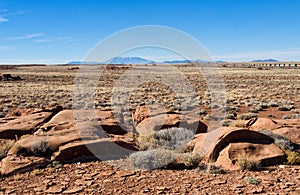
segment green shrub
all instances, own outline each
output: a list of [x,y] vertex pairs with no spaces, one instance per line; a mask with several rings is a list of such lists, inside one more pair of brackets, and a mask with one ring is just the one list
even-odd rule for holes
[[261,182],[257,181],[259,180],[254,177],[245,177],[245,180],[250,184],[257,185]]

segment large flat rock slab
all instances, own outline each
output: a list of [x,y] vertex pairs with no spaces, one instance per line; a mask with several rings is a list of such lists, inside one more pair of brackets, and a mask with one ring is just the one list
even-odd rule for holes
[[25,172],[30,171],[37,168],[41,168],[44,167],[49,163],[48,160],[42,157],[26,156],[27,157],[21,156],[7,156],[6,158],[2,159],[2,161],[0,163],[0,171],[1,175],[9,175],[11,174]]
[[20,137],[23,135],[27,134],[31,134],[37,129],[39,125],[41,125],[49,120],[57,113],[63,108],[59,107],[58,108],[46,110],[41,110],[30,113],[23,114],[20,116],[8,116],[8,118],[5,118],[1,120],[0,127],[0,139],[15,139],[16,137]]
[[[107,133],[110,134],[123,135],[127,133],[127,130],[123,123],[122,115],[115,114],[111,111],[89,110],[63,110],[52,118],[50,121],[42,125],[40,129],[43,131],[47,132],[48,136],[50,134],[54,135],[55,134],[65,135],[71,132],[75,132],[82,131],[88,126],[88,122],[90,122],[91,126],[95,126],[95,121],[97,122],[99,131],[102,130]],[[85,121],[85,128],[81,128]]]
[[194,131],[195,134],[200,133],[205,133],[207,130],[207,126],[199,120],[191,118],[189,118],[183,115],[179,114],[160,114],[162,115],[158,115],[148,118],[145,119],[137,125],[136,129],[139,134],[144,135],[153,133],[155,131],[160,131],[158,130],[174,127],[181,127],[189,129]]
[[133,152],[137,150],[133,145],[133,144],[123,139],[117,138],[103,138],[105,139],[89,140],[74,142],[61,146],[58,151],[54,153],[51,157],[51,161],[71,162],[97,160],[105,161],[106,160],[115,160],[127,157],[129,155]]

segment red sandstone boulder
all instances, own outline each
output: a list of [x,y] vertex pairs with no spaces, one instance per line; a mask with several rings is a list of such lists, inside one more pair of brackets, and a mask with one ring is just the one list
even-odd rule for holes
[[7,156],[6,158],[2,159],[2,161],[0,163],[0,171],[1,175],[9,175],[11,174],[25,172],[30,171],[37,168],[41,168],[44,167],[49,163],[48,160],[42,157],[37,157],[29,156],[31,157],[25,156],[27,157],[21,156]]
[[179,114],[162,114],[147,118],[143,120],[143,121],[138,124],[136,128],[137,132],[141,134],[142,135],[150,134],[154,131],[158,131],[162,129],[174,127],[181,127],[189,129],[194,130],[195,134],[199,133],[203,133],[207,131],[207,126],[203,123],[197,119],[189,118],[187,116]]
[[97,160],[114,160],[127,157],[129,155],[133,152],[137,150],[133,145],[133,144],[129,142],[124,139],[116,138],[105,138],[103,139],[92,140],[86,141],[82,141],[74,142],[61,146],[57,152],[53,153],[51,160],[55,161],[68,162],[84,161]]
[[27,134],[31,134],[42,124],[46,122],[51,119],[54,115],[62,109],[61,107],[57,107],[57,108],[50,110],[41,110],[30,113],[22,114],[19,115],[21,116],[8,116],[8,117],[1,120],[0,131],[0,138],[3,139],[15,139],[16,137],[20,137],[23,135]]
[[276,145],[272,143],[270,144],[266,144],[244,143],[230,143],[226,148],[221,151],[219,156],[215,163],[217,166],[221,166],[225,169],[233,170],[238,169],[240,169],[239,162],[242,161],[253,161],[258,163],[262,166],[268,166],[281,164],[285,162],[286,160],[284,152]]
[[[110,111],[90,110],[64,110],[59,113],[52,118],[49,122],[41,126],[41,130],[47,132],[47,134],[67,134],[71,132],[75,132],[79,130],[80,132],[84,131],[88,126],[88,121],[91,122],[91,126],[95,127],[95,123],[91,121],[97,121],[99,131],[105,131],[106,133],[111,134],[123,135],[127,133],[127,130],[125,126],[123,126],[122,118],[119,114],[115,115]],[[81,128],[84,123],[82,122],[86,122],[84,128]],[[74,116],[77,117],[77,120],[74,119]],[[105,132],[101,132],[102,135]]]
[[133,117],[133,121],[137,124],[138,124],[144,120],[145,119],[153,117],[158,115],[165,114],[179,114],[168,109],[165,109],[165,108],[158,105],[154,105],[148,106],[150,105],[143,105],[145,106],[140,106],[135,112],[132,117]]
[[271,131],[277,129],[281,127],[281,125],[277,124],[277,122],[273,120],[266,118],[257,118],[249,120],[248,125],[249,123],[249,128],[252,130],[267,130]]

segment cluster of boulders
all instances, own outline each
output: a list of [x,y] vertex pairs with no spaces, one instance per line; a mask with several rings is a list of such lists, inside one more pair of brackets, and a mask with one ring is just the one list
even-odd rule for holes
[[24,80],[19,76],[17,76],[15,77],[10,74],[4,73],[5,74],[0,74],[0,81],[15,81]]
[[[125,158],[138,149],[135,136],[147,135],[159,130],[172,127],[181,127],[194,130],[195,137],[189,144],[193,146],[193,153],[201,153],[206,142],[210,140],[210,136],[217,136],[212,147],[202,156],[206,161],[210,161],[229,169],[235,169],[239,154],[243,153],[260,161],[263,166],[279,164],[286,162],[286,157],[284,151],[275,143],[275,139],[258,131],[263,129],[268,130],[286,137],[297,147],[300,142],[300,119],[295,119],[274,121],[270,119],[259,118],[255,120],[245,121],[249,126],[248,129],[244,129],[233,127],[221,127],[215,130],[208,130],[208,126],[201,121],[200,118],[183,113],[163,109],[157,106],[149,106],[145,105],[138,108],[132,115],[132,125],[124,124],[124,115],[120,112],[93,110],[64,110],[60,107],[49,109],[36,109],[16,110],[0,120],[0,140],[15,140],[14,144],[8,148],[0,163],[0,173],[4,175],[27,171],[46,166],[52,162],[58,161],[63,163],[72,162],[96,160],[113,160]],[[295,150],[300,149],[295,146]],[[218,131],[217,135],[213,134]]]

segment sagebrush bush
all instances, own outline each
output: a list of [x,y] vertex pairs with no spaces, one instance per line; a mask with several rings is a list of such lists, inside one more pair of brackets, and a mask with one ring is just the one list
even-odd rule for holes
[[7,154],[10,148],[14,145],[15,141],[13,140],[5,140],[0,146],[0,160],[1,160],[6,157]]
[[245,154],[243,154],[238,156],[238,160],[237,161],[240,168],[242,170],[257,171],[261,169],[260,163],[261,162],[253,159],[251,159]]
[[145,151],[141,151],[134,153],[129,156],[129,159],[132,165],[137,168],[144,169],[180,169],[184,168],[185,169],[194,168],[198,166],[201,160],[201,159],[200,155],[193,153],[179,153],[174,151],[161,148],[152,150]]
[[147,136],[141,136],[138,138],[138,142],[141,150],[150,150],[154,149],[163,148],[171,150],[174,150],[182,152],[186,150],[187,146],[187,143],[192,140],[194,136],[194,131],[179,127],[172,127],[174,128],[164,129],[156,132],[151,135]]
[[245,180],[250,184],[257,185],[261,182],[257,181],[259,180],[254,177],[245,177]]
[[229,125],[230,126],[242,128],[246,128],[247,126],[245,122],[246,121],[240,120],[236,120],[232,121]]
[[129,156],[129,160],[130,160],[132,165],[137,168],[144,169],[152,169],[163,168],[169,165],[173,162],[175,157],[173,152],[171,150],[161,149],[153,149],[155,150],[142,151],[136,152],[132,154]]
[[189,152],[192,150],[190,145],[187,144],[194,138],[194,131],[179,127],[172,127],[174,128],[165,129],[155,132],[151,135],[145,136],[141,136],[137,138],[140,150],[145,150],[134,153],[129,156],[129,160],[134,167],[146,169],[167,168],[187,168],[196,167],[199,163],[201,159],[199,155]]
[[220,122],[221,126],[228,126],[226,127],[230,126],[231,122],[232,124],[232,120],[223,120]]
[[190,152],[188,153],[179,153],[175,154],[175,158],[172,164],[170,165],[176,167],[182,165],[182,167],[187,168],[193,168],[198,166],[201,160],[201,158],[199,154]]
[[205,168],[206,172],[210,174],[222,174],[226,173],[225,170],[223,170],[221,166],[217,166],[213,163],[209,163]]
[[45,140],[39,140],[39,141],[32,145],[31,148],[31,152],[36,156],[40,156],[49,155],[47,154],[51,153],[51,149],[49,143]]
[[237,119],[246,120],[250,120],[248,119],[254,118],[258,116],[256,113],[243,113],[245,114],[241,114],[237,116]]

